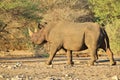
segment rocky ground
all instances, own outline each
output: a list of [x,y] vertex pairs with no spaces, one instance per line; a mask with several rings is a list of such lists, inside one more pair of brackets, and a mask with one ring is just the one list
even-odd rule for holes
[[104,56],[99,58],[98,63],[95,64],[95,66],[88,66],[87,64],[90,58],[88,57],[75,57],[73,58],[75,63],[73,67],[66,65],[66,57],[64,56],[57,56],[54,58],[53,65],[48,66],[43,63],[48,59],[46,58],[26,58],[8,59],[1,59],[0,62],[0,80],[120,80],[120,58],[118,57],[115,58],[117,65],[113,66],[110,66],[109,63],[108,59]]

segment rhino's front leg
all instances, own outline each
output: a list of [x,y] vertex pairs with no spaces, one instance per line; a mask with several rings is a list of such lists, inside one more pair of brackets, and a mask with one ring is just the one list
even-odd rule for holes
[[68,61],[67,64],[69,65],[73,65],[74,63],[72,60],[72,51],[71,50],[67,50],[67,57]]
[[47,62],[46,63],[47,65],[51,65],[52,63],[52,61],[57,51],[57,47],[55,45],[51,45],[50,48],[50,50],[49,55],[50,55]]

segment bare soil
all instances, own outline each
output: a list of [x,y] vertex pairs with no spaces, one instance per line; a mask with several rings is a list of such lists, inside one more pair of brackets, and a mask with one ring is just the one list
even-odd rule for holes
[[53,64],[49,66],[45,64],[45,61],[48,59],[44,57],[34,58],[0,58],[0,80],[120,80],[120,58],[119,56],[115,56],[115,59],[118,65],[112,66],[109,65],[109,61],[106,56],[100,56],[97,64],[96,62],[94,66],[89,66],[87,65],[90,58],[91,57],[73,57],[74,63],[76,63],[72,66],[66,65],[66,62],[67,60],[65,55],[60,56],[58,55],[54,57]]

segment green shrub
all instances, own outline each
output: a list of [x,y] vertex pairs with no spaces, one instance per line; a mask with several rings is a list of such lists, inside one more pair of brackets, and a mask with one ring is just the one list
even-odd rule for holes
[[94,17],[95,17],[94,21],[99,23],[103,25],[104,25],[105,28],[106,26],[106,30],[108,34],[110,39],[110,43],[111,47],[115,54],[116,53],[120,53],[120,9],[119,4],[120,6],[120,0],[89,0],[90,4],[90,8],[93,13],[94,13]]
[[32,20],[40,21],[41,17],[37,15],[37,13],[41,13],[42,11],[42,9],[38,6],[40,5],[40,1],[36,1],[26,0],[2,0],[4,1],[0,1],[0,10],[2,10],[11,14],[15,17],[19,18],[23,18],[27,19]]
[[[29,35],[27,29],[29,27],[35,28],[37,26],[33,24],[38,22],[43,18],[40,15],[43,11],[41,7],[40,6],[40,1],[38,0],[0,0],[0,18],[3,23],[4,21],[6,25],[7,24],[6,28],[4,30],[4,36],[1,32],[0,34],[0,38],[2,36],[7,41],[1,40],[4,42],[10,43],[12,44],[8,44],[6,45],[10,47],[3,47],[5,48],[10,49],[14,48],[12,49],[19,49],[19,50],[32,48],[32,47],[31,43],[29,39]],[[2,26],[0,26],[0,31],[2,28]],[[1,46],[5,46],[4,44],[2,45],[0,45]],[[7,31],[5,34],[5,30]],[[3,49],[4,48],[0,49],[3,50]]]
[[106,25],[108,23],[110,23],[117,18],[119,18],[120,16],[120,9],[119,4],[120,6],[120,0],[89,0],[90,4],[90,8],[94,14],[95,17],[95,21],[99,22],[98,23]]
[[108,34],[110,40],[110,44],[112,49],[114,53],[118,54],[119,53],[120,55],[120,20],[118,20],[120,19],[116,20],[112,23],[114,24],[109,24],[106,26],[106,30]]

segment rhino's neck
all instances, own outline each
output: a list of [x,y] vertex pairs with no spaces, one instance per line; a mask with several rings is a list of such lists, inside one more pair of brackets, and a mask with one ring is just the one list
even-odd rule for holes
[[51,31],[56,25],[56,23],[50,23],[45,27],[44,31],[45,35],[45,40],[48,41],[49,41],[49,36]]
[[51,28],[47,27],[46,27],[44,31],[45,40],[48,41],[49,41],[49,34],[51,30]]

